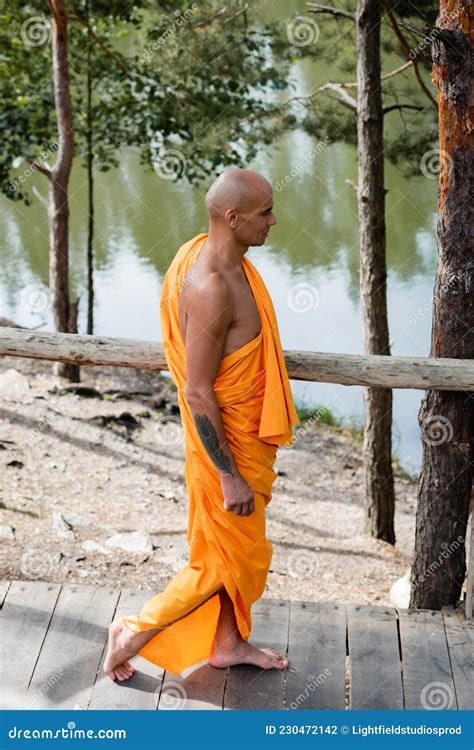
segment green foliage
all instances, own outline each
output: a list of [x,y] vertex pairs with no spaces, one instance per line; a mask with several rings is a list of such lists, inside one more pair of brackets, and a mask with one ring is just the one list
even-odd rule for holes
[[[423,111],[400,109],[386,113],[384,132],[384,155],[406,175],[420,174],[420,160],[425,152],[437,147],[438,139],[437,109],[422,90],[411,68],[382,82],[383,107],[399,104],[407,104],[425,107]],[[316,43],[295,48],[295,58],[313,58],[330,63],[329,75],[324,75],[315,81],[314,89],[318,89],[329,81],[336,83],[356,82],[357,69],[355,25],[352,20],[325,14],[313,15],[318,27]],[[356,115],[342,103],[337,91],[326,90],[306,101],[303,106],[299,102],[297,120],[308,134],[319,140],[327,136],[334,142],[341,141],[357,145]],[[429,44],[423,49],[419,46],[420,38],[415,38],[400,24],[405,18],[420,27],[435,23],[439,3],[425,0],[415,6],[410,2],[388,2],[403,35],[416,60],[420,74],[428,90],[432,91],[435,100],[436,92],[431,83],[431,60],[429,56]],[[382,75],[389,73],[411,59],[395,34],[386,17],[382,16],[381,33]],[[337,7],[356,13],[357,3],[353,0],[337,3]],[[352,98],[357,99],[357,88],[353,87],[345,90]]]
[[[96,170],[105,171],[118,163],[118,153],[125,145],[138,149],[141,162],[171,180],[186,177],[193,185],[229,165],[245,165],[265,146],[273,143],[288,129],[301,127],[314,137],[356,143],[356,115],[342,105],[336,91],[326,91],[311,99],[288,106],[278,106],[282,91],[287,90],[286,100],[292,96],[288,76],[291,62],[307,58],[330,62],[330,75],[315,80],[315,89],[329,80],[336,82],[356,81],[355,24],[347,19],[317,14],[318,39],[314,43],[300,46],[289,41],[289,19],[279,23],[264,22],[240,0],[225,3],[206,0],[200,4],[178,1],[128,3],[124,0],[77,0],[68,3],[70,76],[74,121],[75,157],[86,163],[89,126]],[[57,135],[52,79],[49,8],[38,0],[24,5],[16,1],[7,3],[0,33],[0,91],[3,105],[0,120],[5,133],[0,151],[0,181],[4,194],[13,199],[30,200],[24,185],[13,178],[22,158],[21,170],[35,161],[52,166]],[[409,70],[383,83],[384,105],[400,102],[427,105],[426,113],[416,119],[416,127],[408,127],[413,111],[390,112],[387,116],[386,155],[403,170],[417,172],[421,154],[437,144],[436,112]],[[384,74],[408,59],[385,18],[382,24],[382,46],[385,51]],[[420,19],[411,3],[391,4],[399,20],[406,16],[416,23],[433,22],[434,2],[419,4]],[[42,44],[25,44],[25,29],[32,18],[43,17],[48,39]],[[86,93],[89,56],[93,83],[92,110],[88,117]],[[420,69],[429,87],[429,65],[419,58]],[[346,0],[345,8],[355,13],[356,2]],[[387,71],[385,57],[394,58]],[[347,90],[355,99],[357,89]]]
[[[273,34],[271,25],[249,23],[241,0],[233,0],[224,6],[218,2],[205,2],[199,5],[181,2],[136,3],[77,0],[69,5],[69,72],[74,121],[75,156],[86,161],[88,131],[90,126],[95,168],[104,171],[118,164],[118,151],[127,145],[139,149],[142,163],[167,172],[166,177],[176,179],[186,176],[193,184],[226,165],[245,163],[255,155],[261,144],[270,142],[295,120],[291,115],[272,120],[266,119],[271,91],[287,87],[288,60],[276,60],[272,47]],[[1,38],[3,53],[0,59],[3,75],[0,91],[4,103],[2,121],[7,130],[0,154],[0,179],[3,191],[9,198],[30,201],[27,192],[11,178],[20,158],[51,166],[55,159],[48,159],[57,137],[52,80],[49,18],[43,2],[31,3],[25,6],[11,1],[2,26]],[[32,17],[42,17],[46,40],[41,46],[25,43],[24,27]],[[86,93],[89,53],[93,83],[92,111],[88,117]],[[133,49],[126,54],[122,51],[125,37]]]

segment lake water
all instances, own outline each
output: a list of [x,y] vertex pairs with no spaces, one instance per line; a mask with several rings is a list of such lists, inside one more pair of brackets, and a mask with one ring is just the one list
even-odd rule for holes
[[[356,181],[357,169],[356,150],[339,142],[314,151],[315,142],[301,131],[294,131],[261,155],[249,166],[263,173],[279,190],[275,190],[275,213],[278,221],[264,247],[249,249],[248,257],[260,271],[274,301],[284,348],[324,352],[363,353],[359,282],[358,218],[355,192],[346,180]],[[183,181],[172,183],[141,167],[136,154],[124,148],[119,169],[96,175],[96,217],[95,334],[160,341],[158,308],[162,277],[180,244],[207,228],[203,199],[207,184],[195,189]],[[389,323],[392,355],[428,356],[430,347],[431,304],[436,264],[435,232],[437,180],[424,177],[405,179],[395,167],[386,163],[386,207]],[[30,208],[1,198],[0,315],[42,330],[53,330],[50,309],[35,311],[36,285],[48,285],[48,224],[46,211],[35,197]],[[71,289],[80,295],[79,333],[86,331],[86,263],[87,199],[85,170],[77,163],[73,170],[70,195],[71,227]],[[422,457],[417,415],[423,391],[394,390],[393,447],[405,467],[416,472]],[[362,388],[291,381],[296,403],[309,406],[327,404],[337,416],[345,416],[360,424],[363,414]],[[320,81],[338,80],[337,70],[307,62],[293,64],[291,74],[299,93],[306,93]],[[282,17],[297,6],[294,2],[266,4],[266,14]],[[297,284],[311,284],[312,305],[295,295]],[[28,182],[46,195],[46,179],[34,174]],[[405,119],[416,128],[417,111]],[[393,69],[400,61],[386,67]]]

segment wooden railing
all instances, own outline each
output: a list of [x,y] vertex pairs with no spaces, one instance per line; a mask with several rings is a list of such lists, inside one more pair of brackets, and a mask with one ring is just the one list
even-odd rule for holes
[[[474,360],[463,360],[447,358],[432,358],[326,353],[290,350],[284,352],[289,379],[371,387],[410,389],[459,391],[474,391]],[[82,335],[48,332],[37,332],[7,327],[0,327],[0,355],[6,355],[84,365],[100,365],[121,366],[151,370],[168,370],[163,348],[160,343],[125,338]]]

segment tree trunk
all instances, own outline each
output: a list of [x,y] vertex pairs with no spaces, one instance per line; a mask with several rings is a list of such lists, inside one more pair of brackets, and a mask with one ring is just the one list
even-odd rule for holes
[[[358,147],[358,200],[360,231],[360,279],[364,332],[365,354],[390,355],[386,294],[384,153],[383,149],[383,122],[380,53],[380,9],[376,0],[359,0],[356,16],[358,106],[357,119]],[[366,531],[376,538],[395,544],[394,519],[395,500],[391,450],[392,411],[392,391],[369,387],[364,392],[365,416],[364,439],[364,454],[366,493]]]
[[[69,259],[68,244],[69,228],[68,185],[73,156],[73,133],[72,108],[69,85],[68,60],[68,25],[66,4],[64,0],[49,0],[52,17],[52,57],[55,104],[58,126],[58,148],[56,162],[52,170],[49,188],[49,203],[48,208],[50,227],[50,290],[55,327],[58,332],[78,333],[70,328],[71,318],[68,281]],[[56,363],[55,370],[57,374],[79,382],[79,372],[77,365]]]
[[[438,87],[440,165],[437,227],[438,263],[434,291],[431,348],[429,356],[474,359],[474,252],[472,244],[474,233],[474,205],[470,194],[474,180],[474,144],[471,133],[474,107],[474,91],[471,78],[473,56],[471,40],[474,30],[472,7],[467,1],[442,0],[437,25],[448,32],[433,42],[433,81]],[[436,609],[444,605],[455,605],[459,599],[465,575],[465,541],[474,463],[474,397],[467,392],[426,391],[418,416],[423,443],[423,461],[418,493],[415,549],[412,570],[410,607]]]
[[[87,67],[87,163],[88,185],[88,226],[87,249],[87,269],[88,289],[87,312],[87,335],[93,335],[93,329],[94,289],[93,280],[94,263],[93,246],[94,224],[94,189],[93,166],[93,142],[92,131],[93,127],[92,106],[92,53],[93,37],[89,26],[88,32]],[[89,12],[89,3],[86,2],[88,24],[90,23]]]

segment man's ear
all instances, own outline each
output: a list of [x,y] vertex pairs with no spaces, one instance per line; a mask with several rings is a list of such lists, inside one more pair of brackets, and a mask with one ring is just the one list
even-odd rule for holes
[[237,224],[237,215],[234,209],[228,209],[225,213],[225,218],[227,222],[231,228],[235,229],[235,228]]

